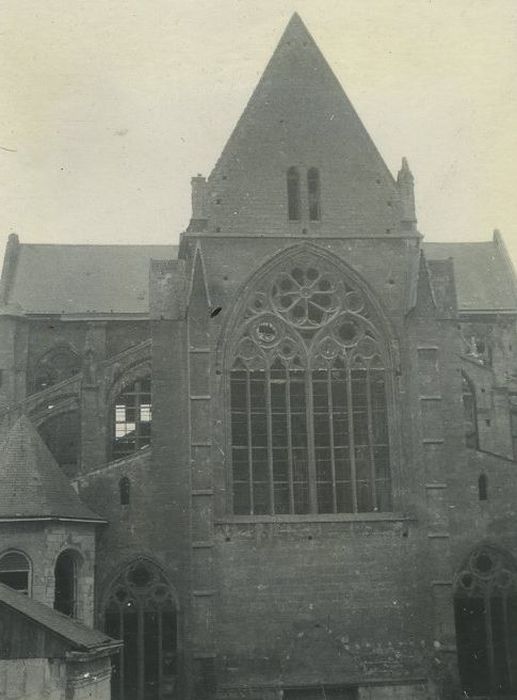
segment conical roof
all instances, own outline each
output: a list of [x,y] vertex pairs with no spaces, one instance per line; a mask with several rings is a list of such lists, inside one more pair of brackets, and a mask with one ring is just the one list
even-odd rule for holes
[[402,215],[397,185],[340,84],[299,16],[295,14],[290,21],[263,75],[208,180],[210,204],[208,231],[213,232],[251,234],[296,232],[287,215],[286,174],[290,167],[298,167],[302,189],[302,226],[308,225],[307,174],[309,168],[318,168],[321,180],[321,221],[314,227],[324,235],[363,236],[381,236],[398,232]]
[[28,417],[22,416],[11,429],[5,441],[0,447],[0,519],[33,518],[59,518],[76,520],[103,521],[100,517],[83,504]]

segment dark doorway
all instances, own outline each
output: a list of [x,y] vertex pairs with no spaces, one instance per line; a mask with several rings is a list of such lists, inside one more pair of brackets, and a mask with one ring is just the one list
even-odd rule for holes
[[517,689],[517,582],[514,564],[507,555],[491,547],[483,547],[474,552],[457,578],[454,601],[459,670],[466,697],[477,696],[497,697],[515,693]]
[[55,569],[55,585],[54,608],[65,615],[72,617],[76,617],[76,589],[77,585],[76,576],[76,562],[72,553],[66,550],[60,554],[56,562]]
[[114,662],[112,674],[112,700],[171,700],[178,697],[175,693],[177,673],[177,631],[176,608],[170,586],[161,572],[153,563],[143,560],[138,560],[130,565],[113,583],[105,612],[105,631],[112,637],[124,640],[123,650]]

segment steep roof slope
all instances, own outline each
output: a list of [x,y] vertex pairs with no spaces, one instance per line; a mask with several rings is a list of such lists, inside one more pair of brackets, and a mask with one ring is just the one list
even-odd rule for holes
[[[312,167],[320,169],[322,222],[312,227],[322,235],[382,236],[396,231],[401,219],[399,196],[395,182],[345,93],[299,16],[295,14],[289,23],[262,77],[208,180],[209,199],[209,232],[253,234],[300,232],[300,226],[311,225],[307,212],[307,170]],[[304,221],[297,226],[288,220],[286,189],[286,172],[290,166],[299,167]]]
[[177,246],[139,245],[63,245],[17,244],[11,263],[9,288],[6,301],[19,304],[25,312],[39,314],[147,314],[149,310],[149,268],[151,259],[169,259],[177,257]]
[[33,518],[60,518],[73,520],[104,521],[81,502],[79,498],[31,422],[26,416],[22,416],[11,429],[0,449],[0,519]]
[[440,242],[423,243],[423,247],[426,257],[431,260],[444,260],[452,257],[459,312],[479,312],[490,313],[517,312],[517,298],[512,268],[500,237],[494,237],[494,241],[482,242],[462,242],[458,243]]
[[82,623],[56,611],[48,606],[16,591],[0,583],[0,606],[4,606],[13,610],[58,636],[70,644],[74,650],[89,651],[102,647],[111,646],[116,648],[122,644],[114,640],[102,632],[91,628]]

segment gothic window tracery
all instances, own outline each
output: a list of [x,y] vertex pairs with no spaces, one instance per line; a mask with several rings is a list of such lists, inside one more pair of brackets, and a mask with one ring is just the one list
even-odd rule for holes
[[70,378],[81,371],[81,360],[78,354],[68,345],[60,345],[45,353],[39,360],[33,372],[32,389],[32,393],[41,391],[60,382]]
[[171,589],[164,575],[152,562],[140,559],[130,564],[117,578],[112,585],[105,610],[105,630],[110,636],[124,641],[123,650],[115,662],[112,674],[112,697],[116,700],[168,700],[173,698],[177,671],[177,636],[176,607]]
[[515,565],[508,555],[492,547],[484,546],[474,551],[456,577],[454,597],[459,669],[465,694],[469,696],[479,696],[502,697],[517,690],[517,592],[517,574]]
[[311,255],[306,255],[277,272],[250,294],[242,323],[232,347],[230,378],[231,438],[233,473],[233,509],[236,514],[352,513],[390,509],[389,448],[384,353],[382,339],[373,321],[375,314],[363,293],[343,280],[342,276]]

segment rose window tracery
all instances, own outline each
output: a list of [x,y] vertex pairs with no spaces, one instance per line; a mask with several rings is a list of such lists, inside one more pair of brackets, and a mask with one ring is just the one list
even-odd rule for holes
[[385,352],[383,338],[373,320],[376,314],[362,291],[352,285],[339,272],[312,255],[305,255],[276,271],[249,293],[240,327],[234,332],[231,343],[230,374],[231,433],[233,476],[233,509],[236,514],[249,514],[353,512],[390,509],[389,458],[385,376]]

